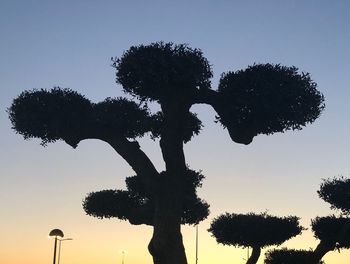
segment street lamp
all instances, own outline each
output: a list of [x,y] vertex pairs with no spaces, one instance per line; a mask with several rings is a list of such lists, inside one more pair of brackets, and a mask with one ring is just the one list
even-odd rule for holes
[[198,223],[196,226],[196,250],[195,253],[196,251],[195,258],[195,263],[198,264]]
[[54,249],[53,264],[57,263],[56,262],[56,254],[57,242],[58,238],[63,238],[64,236],[63,232],[59,229],[54,229],[50,231],[49,235],[50,237],[54,237],[55,241],[54,242]]
[[58,259],[58,264],[60,263],[60,259],[61,249],[61,243],[62,241],[73,240],[72,238],[67,238],[63,239],[58,239],[59,243]]
[[125,256],[125,254],[128,252],[125,250],[121,250],[120,252],[122,255],[122,264],[124,264]]

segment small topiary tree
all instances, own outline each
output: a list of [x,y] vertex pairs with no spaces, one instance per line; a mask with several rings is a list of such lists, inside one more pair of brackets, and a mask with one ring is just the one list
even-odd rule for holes
[[[119,58],[113,60],[113,66],[116,70],[116,82],[122,86],[123,91],[133,97],[131,101],[125,98],[107,99],[98,103],[94,103],[70,89],[33,90],[24,92],[18,96],[8,110],[13,129],[26,139],[33,138],[41,138],[43,146],[61,139],[75,149],[82,140],[91,139],[99,139],[110,145],[131,167],[135,172],[140,189],[129,188],[128,192],[108,191],[89,195],[83,204],[88,214],[102,218],[116,216],[134,223],[143,223],[152,224],[153,234],[148,248],[155,264],[186,264],[187,260],[181,234],[181,225],[184,221],[190,197],[198,202],[188,171],[184,150],[184,145],[201,130],[201,122],[190,110],[193,105],[204,104],[211,106],[217,112],[217,121],[226,129],[234,143],[250,144],[254,137],[261,134],[267,135],[290,130],[299,130],[319,117],[324,108],[324,98],[308,73],[298,72],[298,68],[269,64],[255,64],[243,70],[233,71],[222,74],[218,88],[212,89],[210,80],[213,75],[210,63],[203,55],[202,51],[183,44],[177,45],[170,43],[158,42],[147,45],[133,46]],[[139,146],[137,139],[146,135],[158,139],[166,170],[160,173],[146,154]],[[149,102],[159,104],[160,111],[154,114],[148,106]],[[121,206],[123,202],[134,204],[136,208]],[[134,198],[135,192],[141,190],[145,192]]]
[[332,205],[331,206],[331,209],[337,209],[341,210],[342,214],[349,215],[350,213],[350,178],[340,177],[338,178],[328,179],[323,181],[320,186],[320,189],[317,191],[320,198]]
[[252,247],[252,253],[246,263],[249,264],[255,264],[258,260],[262,248],[275,245],[279,245],[291,238],[301,233],[303,229],[299,224],[299,218],[295,216],[281,217],[271,216],[266,213],[256,214],[252,213],[246,214],[232,214],[226,213],[219,216],[213,220],[209,229],[208,230],[215,237],[217,242],[226,245],[230,245],[243,248],[248,247]]
[[341,210],[342,214],[340,217],[333,215],[325,217],[317,217],[313,219],[311,224],[314,235],[320,241],[314,252],[314,263],[322,259],[328,252],[336,249],[340,252],[341,249],[350,249],[350,218],[346,216],[350,213],[350,180],[343,177],[324,180],[318,191],[319,197],[331,204],[331,208]]
[[350,218],[346,216],[350,213],[350,180],[343,177],[337,178],[324,180],[318,191],[319,197],[331,204],[331,209],[339,209],[342,213],[342,215],[338,216],[333,215],[324,217],[317,217],[311,221],[311,226],[315,237],[320,240],[320,241],[315,250],[311,251],[288,249],[274,250],[267,252],[266,257],[265,264],[276,264],[301,263],[316,264],[323,263],[321,259],[330,251],[337,249],[340,253],[341,249],[350,249]]
[[313,219],[311,224],[313,232],[315,237],[320,240],[319,244],[314,251],[315,261],[321,260],[329,251],[345,249],[350,249],[350,219],[346,217],[339,217],[332,215],[325,217],[317,217]]
[[[276,249],[270,250],[265,253],[265,258],[264,263],[267,264],[311,264],[313,260],[313,251],[311,250],[300,250],[283,248],[281,249]],[[324,264],[323,260],[316,263],[319,264]]]

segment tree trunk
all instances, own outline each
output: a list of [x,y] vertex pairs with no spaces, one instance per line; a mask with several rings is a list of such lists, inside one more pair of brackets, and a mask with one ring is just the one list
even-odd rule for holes
[[261,252],[261,248],[259,247],[253,247],[252,249],[252,253],[248,260],[247,260],[246,264],[256,264],[260,256]]
[[186,173],[187,169],[183,149],[183,134],[185,130],[186,120],[189,111],[189,107],[177,100],[173,100],[172,102],[168,102],[161,105],[164,116],[164,122],[161,134],[160,145],[166,169],[165,174],[159,180],[156,191],[154,193],[155,207],[153,227],[153,235],[148,248],[153,258],[154,264],[187,264],[187,261],[182,239],[181,228],[181,218],[183,210],[184,190],[184,185],[186,178]]
[[325,255],[330,251],[334,250],[335,248],[335,244],[332,244],[321,241],[316,248],[313,253],[313,259],[311,264],[318,264]]
[[181,233],[181,212],[182,208],[181,204],[181,200],[177,199],[173,192],[170,190],[164,190],[163,196],[156,200],[153,228],[153,236],[148,247],[150,254],[152,255],[154,264],[187,264],[187,261]]

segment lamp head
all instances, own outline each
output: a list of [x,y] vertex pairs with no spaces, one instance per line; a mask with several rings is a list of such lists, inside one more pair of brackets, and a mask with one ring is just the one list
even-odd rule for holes
[[63,232],[59,229],[54,229],[50,231],[49,236],[52,237],[59,237],[63,238],[64,236]]

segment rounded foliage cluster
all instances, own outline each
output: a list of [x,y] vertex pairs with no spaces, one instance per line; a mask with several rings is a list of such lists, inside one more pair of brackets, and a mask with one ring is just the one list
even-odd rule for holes
[[115,133],[119,134],[128,138],[134,138],[139,137],[144,135],[144,133],[149,132],[151,129],[152,120],[146,108],[142,108],[136,103],[132,101],[125,98],[120,97],[115,99],[111,98],[108,98],[101,102],[93,105],[93,111],[95,123],[96,125],[104,130],[108,133],[115,134]]
[[256,214],[252,213],[246,214],[232,214],[226,213],[221,215],[213,220],[209,229],[207,230],[216,238],[217,242],[226,245],[231,245],[241,247],[257,247],[261,248],[273,245],[280,245],[285,241],[301,233],[303,229],[299,224],[299,218],[295,216],[281,217],[271,216],[266,213]]
[[145,45],[133,46],[118,59],[114,60],[113,65],[116,69],[117,82],[123,86],[124,91],[138,97],[140,100],[154,100],[164,102],[167,100],[180,97],[189,99],[197,89],[205,88],[209,88],[212,75],[209,63],[203,56],[201,50],[197,49],[193,49],[184,44],[176,45],[172,43],[157,42],[149,45]]
[[[301,250],[282,248],[283,249],[279,249],[269,250],[265,255],[265,259],[264,264],[308,264],[313,263],[313,251],[309,250]],[[316,264],[325,264],[323,263],[325,262],[321,261]]]
[[145,187],[145,186],[139,176],[127,176],[125,180],[127,190],[130,192],[131,192],[138,196],[142,197],[146,197],[151,198],[151,196],[147,191]]
[[[182,133],[182,137],[184,142],[185,143],[189,142],[194,136],[199,134],[202,127],[202,123],[200,119],[198,118],[196,114],[189,112],[185,118],[185,125],[182,131],[178,131],[178,133]],[[160,137],[165,123],[164,120],[164,116],[162,112],[158,112],[152,116],[152,123],[151,127],[152,135],[153,138],[157,138]]]
[[195,225],[202,221],[206,219],[209,214],[209,205],[205,200],[200,199],[197,195],[196,189],[202,187],[202,182],[205,176],[199,171],[192,170],[188,168],[187,170],[187,174],[184,191],[185,196],[184,199],[182,222],[183,224],[186,223]]
[[256,64],[244,70],[223,74],[221,78],[218,90],[221,95],[223,114],[220,114],[219,120],[224,126],[229,128],[234,133],[233,137],[239,142],[247,144],[251,142],[253,137],[259,134],[271,134],[277,132],[283,132],[290,129],[300,129],[308,123],[312,123],[317,118],[318,118],[324,107],[324,97],[316,88],[316,83],[312,81],[308,73],[303,73],[299,74],[297,67],[288,67],[270,64]]
[[204,180],[205,176],[203,175],[201,171],[197,171],[187,168],[187,174],[186,181],[187,179],[186,185],[186,189],[193,191],[196,191],[196,188],[201,187],[202,187],[202,181]]
[[[84,210],[88,215],[96,217],[101,219],[106,218],[110,218],[114,217],[123,220],[128,220],[132,223],[137,224],[152,224],[153,209],[148,199],[135,195],[131,192],[123,190],[102,190],[104,191],[93,192],[88,194],[83,202],[83,206]],[[142,207],[144,213],[139,213],[135,214],[134,208],[141,209]]]
[[42,139],[42,144],[45,145],[50,142],[54,142],[60,139],[68,139],[75,136],[76,134],[80,134],[80,130],[82,130],[88,126],[92,111],[92,105],[90,101],[76,92],[69,89],[62,89],[58,87],[49,90],[32,90],[22,92],[13,102],[11,106],[8,110],[10,119],[14,129],[26,139],[33,138],[38,138]]
[[134,138],[142,136],[147,132],[151,132],[151,128],[154,119],[149,114],[145,107],[140,107],[137,103],[121,97],[115,99],[109,98],[97,104],[91,102],[83,96],[73,90],[56,87],[49,90],[31,90],[21,93],[13,102],[8,111],[14,130],[26,139],[33,138],[40,138],[43,145],[62,139],[72,146],[75,147],[79,141],[85,137],[94,137],[98,130],[98,135],[103,137],[114,136],[123,136],[129,138]]
[[[197,196],[197,188],[202,186],[202,182],[205,177],[200,171],[190,170],[192,169],[187,168],[185,180],[184,185],[183,208],[183,212],[181,218],[181,224],[195,225],[204,220],[208,217],[209,213],[209,204],[205,201],[201,199]],[[163,189],[170,187],[166,184],[167,178],[167,174],[165,170],[160,173],[159,184],[159,188]],[[134,177],[134,179],[139,181],[139,177]],[[136,184],[132,185],[136,187]],[[164,183],[166,187],[163,186]],[[140,184],[137,185],[140,186]]]
[[316,238],[330,245],[334,244],[339,248],[343,248],[347,249],[350,248],[350,218],[342,217],[337,217],[332,215],[325,217],[317,217],[313,219],[311,224],[314,235]]
[[[131,176],[126,178],[125,183],[126,181],[127,190],[105,190],[97,192],[93,192],[88,194],[83,202],[83,208],[88,215],[100,218],[108,218],[115,217],[122,220],[128,220],[132,224],[142,224],[153,225],[154,205],[153,198],[147,191],[140,177],[136,176]],[[196,194],[196,188],[201,186],[201,182],[204,177],[201,173],[188,169],[188,181],[185,188],[187,189],[183,204],[183,211],[181,219],[181,224],[187,224],[194,225],[207,218],[209,214],[209,206],[205,201],[200,199]],[[164,177],[165,171],[160,174],[160,180]]]
[[196,225],[207,218],[209,214],[209,205],[205,200],[201,199],[196,195],[192,196],[189,196],[185,199],[183,207],[183,212],[181,218],[181,224]]
[[338,178],[330,179],[324,181],[321,185],[319,190],[318,191],[319,197],[323,199],[325,201],[331,204],[332,209],[339,209],[345,214],[350,214],[350,179],[347,179],[343,177]]

